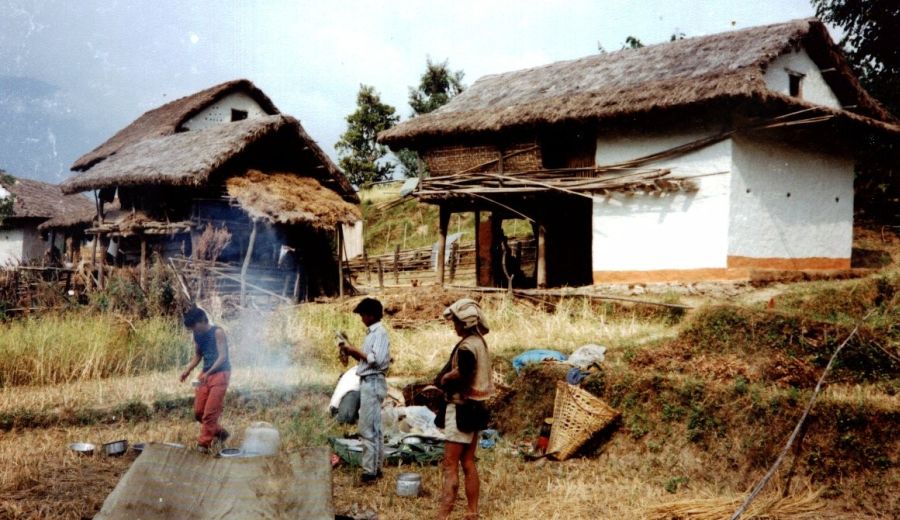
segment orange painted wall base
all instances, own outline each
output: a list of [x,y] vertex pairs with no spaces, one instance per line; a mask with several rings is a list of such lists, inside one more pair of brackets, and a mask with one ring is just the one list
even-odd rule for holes
[[832,270],[850,269],[850,259],[826,258],[813,257],[809,258],[757,258],[737,256],[728,256],[727,267],[723,268],[674,269],[639,271],[593,271],[593,284],[616,283],[649,283],[750,280],[752,271],[766,270],[781,271]]

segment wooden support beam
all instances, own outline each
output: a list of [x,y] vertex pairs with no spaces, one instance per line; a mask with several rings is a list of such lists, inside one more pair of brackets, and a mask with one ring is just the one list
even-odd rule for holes
[[339,223],[336,228],[337,238],[337,248],[338,270],[338,278],[339,296],[342,300],[344,296],[344,280],[343,249],[343,232],[342,227]]
[[474,211],[474,223],[475,261],[475,273],[476,287],[479,283],[481,270],[481,259],[479,254],[480,234],[481,211]]
[[453,242],[451,246],[450,258],[449,273],[449,283],[454,283],[458,261],[459,240]]
[[102,235],[97,235],[95,239],[100,241],[99,253],[98,276],[98,287],[101,291],[104,287],[105,277],[105,268],[107,249],[105,245],[105,241],[101,240]]
[[242,307],[246,305],[246,285],[247,287],[246,277],[250,264],[257,235],[257,222],[254,218],[252,226],[246,254],[242,265],[240,279],[241,288],[240,299],[241,305]]
[[141,235],[140,240],[140,286],[142,290],[146,290],[147,286],[147,242],[145,236]]
[[366,248],[364,246],[363,251],[363,258],[365,274],[366,274],[367,283],[371,285],[372,280],[371,273],[368,256]]
[[536,280],[538,288],[546,288],[547,286],[546,244],[546,229],[544,225],[538,222],[537,227],[537,257]]
[[299,302],[301,283],[301,269],[299,256],[297,255],[295,283],[294,281],[293,294],[292,292],[294,302]]
[[447,235],[450,216],[451,214],[449,208],[441,204],[439,212],[439,236],[437,258],[438,283],[440,286],[444,286],[445,259]]
[[394,271],[395,285],[399,285],[400,281],[399,279],[400,267],[400,246],[398,243],[395,247],[394,256],[394,262],[393,269]]
[[384,289],[383,273],[383,266],[381,258],[377,259],[377,267],[378,281],[379,287],[380,289]]

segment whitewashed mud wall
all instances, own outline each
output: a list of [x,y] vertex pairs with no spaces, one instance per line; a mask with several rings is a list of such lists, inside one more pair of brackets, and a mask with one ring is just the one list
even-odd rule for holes
[[24,234],[21,228],[5,228],[0,230],[0,268],[8,266],[18,265],[22,259]]
[[[828,154],[821,150],[808,150],[776,142],[740,137],[734,139],[731,196],[731,228],[728,249],[729,256],[768,259],[800,259],[809,258],[845,259],[846,263],[823,264],[817,267],[848,267],[852,248],[854,163],[850,157]],[[816,262],[806,265],[798,264],[795,268],[817,268]],[[757,267],[766,267],[762,262]]]
[[226,96],[203,110],[185,122],[183,126],[189,130],[197,130],[209,127],[213,125],[231,121],[231,109],[246,111],[248,118],[252,118],[263,117],[267,115],[264,111],[254,99],[245,93],[238,92]]
[[801,98],[814,103],[823,105],[833,108],[840,108],[841,104],[836,96],[825,80],[820,70],[803,49],[783,55],[774,60],[767,69],[765,75],[766,84],[769,89],[789,96],[789,71],[803,74],[801,93]]
[[[727,264],[728,240],[728,210],[732,143],[726,140],[684,156],[664,160],[646,166],[672,169],[672,177],[698,177],[695,181],[699,187],[698,192],[665,194],[658,196],[640,194],[631,196],[623,194],[594,197],[593,209],[592,267],[597,280],[597,273],[613,271],[638,271],[725,268]],[[630,137],[599,136],[596,159],[598,165],[610,164],[666,150],[711,134],[707,133],[658,136],[635,135]]]

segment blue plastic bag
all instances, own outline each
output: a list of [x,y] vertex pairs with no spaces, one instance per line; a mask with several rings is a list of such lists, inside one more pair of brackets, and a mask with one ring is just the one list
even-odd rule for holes
[[523,367],[532,364],[539,363],[545,360],[564,361],[568,358],[566,355],[558,351],[546,349],[537,349],[524,352],[513,358],[512,365],[518,375]]

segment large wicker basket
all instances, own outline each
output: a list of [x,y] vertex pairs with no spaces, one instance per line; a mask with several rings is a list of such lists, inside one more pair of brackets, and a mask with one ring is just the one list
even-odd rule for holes
[[592,394],[578,387],[559,380],[555,397],[553,423],[547,450],[547,454],[559,460],[564,460],[570,457],[580,448],[596,433],[608,425],[618,417],[620,413]]

